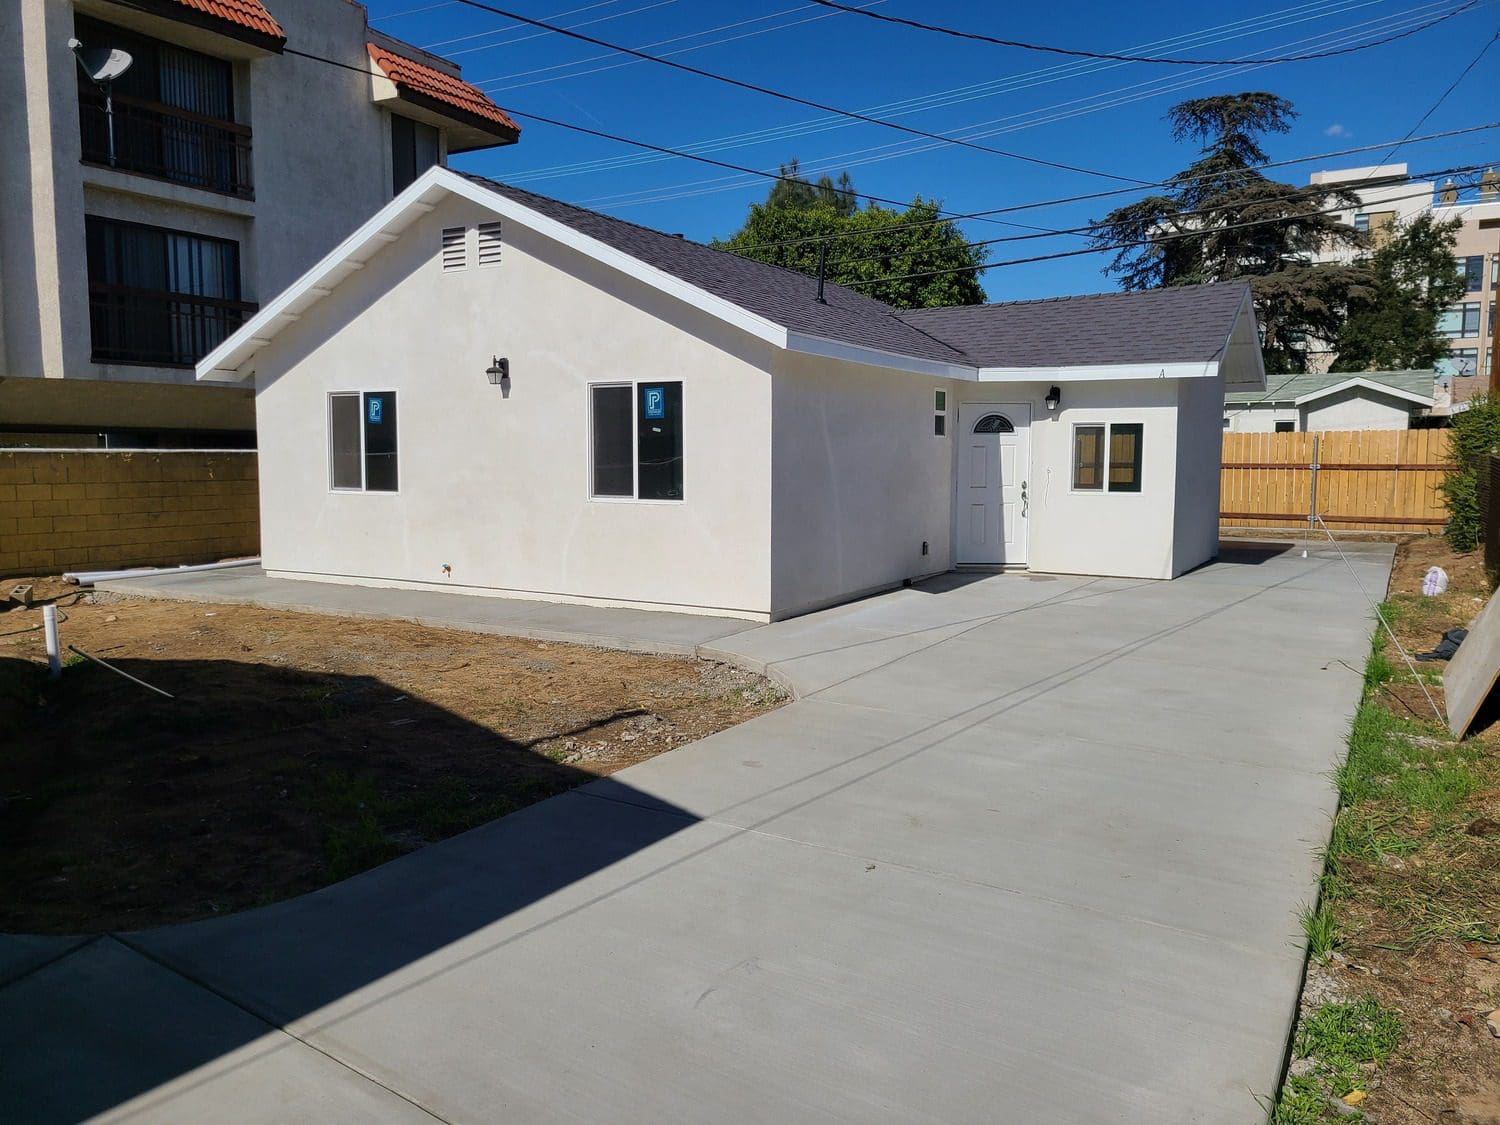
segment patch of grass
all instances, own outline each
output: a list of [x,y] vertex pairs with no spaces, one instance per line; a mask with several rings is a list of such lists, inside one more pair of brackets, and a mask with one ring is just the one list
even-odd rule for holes
[[1270,1115],[1268,1125],[1317,1125],[1326,1120],[1325,1112],[1327,1099],[1317,1081],[1309,1076],[1299,1075],[1289,1077]]
[[1385,653],[1378,634],[1376,642],[1372,648],[1364,670],[1364,690],[1367,697],[1377,691],[1395,678],[1395,670]]
[[1300,922],[1310,955],[1314,960],[1323,961],[1339,946],[1341,938],[1338,924],[1329,903],[1323,902],[1316,909],[1305,904],[1300,913]]
[[1394,1010],[1381,1006],[1375,998],[1368,996],[1350,1003],[1326,1003],[1306,1015],[1299,1023],[1294,1044],[1295,1054],[1315,1060],[1314,1075],[1338,1098],[1362,1086],[1366,1079],[1363,1064],[1382,1064],[1401,1042],[1402,1022]]

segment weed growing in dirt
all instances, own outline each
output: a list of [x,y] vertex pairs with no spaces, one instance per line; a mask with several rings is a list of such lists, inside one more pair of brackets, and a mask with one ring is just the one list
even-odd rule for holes
[[1325,961],[1340,943],[1339,928],[1329,904],[1323,902],[1316,909],[1305,904],[1300,913],[1300,921],[1310,956],[1317,961]]
[[1327,1103],[1326,1097],[1315,1079],[1298,1075],[1289,1078],[1277,1103],[1272,1111],[1268,1125],[1319,1125],[1326,1120],[1324,1111]]
[[1364,671],[1364,690],[1367,697],[1395,678],[1395,670],[1386,655],[1377,635],[1377,639],[1368,659]]
[[1299,1024],[1294,1044],[1296,1056],[1314,1059],[1314,1073],[1336,1097],[1342,1097],[1363,1084],[1365,1077],[1362,1064],[1380,1064],[1390,1056],[1401,1040],[1402,1025],[1397,1012],[1381,1006],[1374,997],[1366,997],[1351,1003],[1326,1003],[1305,1016]]

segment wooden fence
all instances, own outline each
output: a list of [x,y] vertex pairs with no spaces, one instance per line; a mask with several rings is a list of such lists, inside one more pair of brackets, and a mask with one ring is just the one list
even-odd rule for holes
[[1308,527],[1310,513],[1319,514],[1330,527],[1348,530],[1437,532],[1448,520],[1437,486],[1454,466],[1449,460],[1448,435],[1443,429],[1371,431],[1329,431],[1318,433],[1223,433],[1221,485],[1221,524],[1234,527]]

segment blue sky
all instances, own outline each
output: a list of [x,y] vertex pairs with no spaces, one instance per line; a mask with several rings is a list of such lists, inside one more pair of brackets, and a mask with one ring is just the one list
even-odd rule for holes
[[[1400,138],[1410,130],[1500,26],[1500,4],[1489,0],[1409,39],[1328,60],[1243,67],[1189,67],[1070,59],[937,36],[789,0],[496,0],[498,6],[740,79],[938,133],[957,133],[989,146],[1141,180],[1158,181],[1187,164],[1195,153],[1168,138],[1163,114],[1182,98],[1262,88],[1291,99],[1301,116],[1290,134],[1270,139],[1272,159],[1285,159]],[[376,0],[368,5],[372,23],[384,31],[451,57],[501,105],[677,149],[701,144],[705,155],[770,172],[793,156],[812,171],[849,169],[858,190],[888,198],[937,197],[949,211],[968,212],[1125,186],[1120,179],[1059,171],[827,115],[524,26],[464,5],[426,0]],[[1225,58],[1310,53],[1383,38],[1457,8],[1463,0],[1272,0],[1264,5],[1157,2],[982,5],[961,0],[875,0],[872,10],[1004,37],[1106,52]],[[687,160],[665,157],[525,120],[519,145],[455,158],[455,166],[703,241],[732,233],[770,184]],[[1097,255],[992,269],[983,275],[991,301],[1114,289]],[[1427,133],[1494,120],[1500,51],[1497,45],[1420,130]],[[1500,159],[1500,130],[1407,147],[1396,155],[1415,171]],[[1054,228],[1076,227],[1102,215],[1114,200],[1032,209],[1010,216],[1017,222]],[[996,259],[1079,248],[1076,235],[997,245]],[[1372,164],[1384,151],[1293,166],[1276,174],[1300,183],[1312,169]],[[974,240],[1028,231],[977,219],[961,225]]]

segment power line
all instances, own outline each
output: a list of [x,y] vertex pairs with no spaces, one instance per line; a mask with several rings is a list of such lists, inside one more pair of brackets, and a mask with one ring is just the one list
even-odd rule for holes
[[[1214,227],[1207,230],[1175,232],[1158,237],[1120,242],[1105,246],[1091,247],[973,265],[945,268],[842,282],[839,283],[850,288],[885,282],[915,280],[969,271],[980,272],[1002,267],[1028,264],[1098,253],[1110,253],[1130,248],[1161,244],[1181,239],[1287,221],[1285,216]],[[1486,167],[1485,163],[1427,172],[1430,176],[1472,173]],[[1391,202],[1415,198],[1430,197],[1430,190],[1410,195],[1390,197]],[[1336,214],[1348,208],[1340,207],[1312,213],[1323,215]]]
[[[1140,188],[1125,188],[1109,191],[963,213],[946,213],[941,217],[929,220],[918,220],[883,228],[879,234],[945,222],[988,218],[997,214],[1094,199],[1136,191]],[[1382,142],[1278,161],[1255,166],[1256,171],[1347,156],[1386,147],[1388,142]],[[813,243],[846,237],[858,237],[868,232],[839,233],[814,235],[759,244],[734,251],[738,253]],[[1397,146],[1453,137],[1500,128],[1500,120],[1486,124],[1439,132],[1417,137],[1408,136],[1397,142]],[[1214,177],[1205,175],[1170,179],[1148,186],[1161,187],[1184,185]],[[1209,213],[1229,205],[1219,205],[1184,214]],[[1050,232],[1056,234],[1075,233],[1078,228]],[[1020,240],[1039,236],[1013,236]],[[1407,180],[1421,177],[1409,174]],[[692,154],[684,154],[693,159]]]
[[[686,191],[676,195],[662,194],[660,190],[631,193],[626,197],[607,197],[596,202],[600,205],[632,206],[642,203],[650,203],[675,198],[704,194],[714,191],[742,189],[748,185],[742,181],[734,182],[734,177],[721,177],[717,186],[709,187],[699,191]],[[562,166],[559,175],[571,174],[571,170],[583,171],[591,168],[618,167],[631,163],[639,162],[643,159],[663,159],[658,156],[641,158],[617,157],[595,161],[590,165],[582,165]],[[892,151],[885,155],[853,162],[855,167],[894,158],[913,155],[939,146],[929,143],[907,142],[903,151]],[[1058,120],[1076,116],[1080,113],[1092,113],[1122,102],[1116,102],[1092,106],[1080,111],[1059,113],[1049,120]],[[1050,69],[1063,70],[1072,67],[1110,68],[1127,64],[1082,62],[1065,64]],[[746,143],[759,137],[769,139],[776,134],[763,130],[760,134],[740,134],[741,143]],[[1160,88],[1149,90],[1121,100],[1125,101],[1137,101],[1144,97],[1169,91]],[[998,133],[1012,131],[1012,127],[983,133],[967,132],[967,139],[992,136]],[[1173,88],[1180,89],[1212,80],[1211,76],[1193,79],[1184,83],[1177,83]],[[815,122],[803,123],[814,127],[810,129],[802,129],[801,132],[814,131],[824,131],[828,126]],[[817,163],[831,169],[841,157],[830,157]],[[1257,69],[1256,65],[1229,69],[1230,73],[1244,72]],[[900,146],[887,145],[869,149],[855,151],[878,152],[881,148],[895,149]],[[696,144],[688,146],[693,152],[712,151],[701,145]],[[907,103],[915,108],[930,108],[930,106],[917,106],[917,102]],[[1028,125],[1049,123],[1046,121],[1031,121]],[[732,147],[725,144],[714,144],[713,148]],[[1152,87],[1157,86],[1156,82],[1137,85]],[[721,141],[733,141],[738,138],[720,138]],[[528,178],[529,174],[522,173],[522,180]],[[694,187],[698,185],[690,184],[681,187]],[[1133,189],[1125,188],[1117,191],[1128,191]],[[892,108],[902,103],[892,103]],[[713,181],[701,181],[712,185]],[[831,121],[836,119],[829,118],[823,120]],[[1204,74],[1211,74],[1211,72],[1198,72]],[[1063,107],[1052,107],[1059,110]],[[1105,196],[1111,193],[1100,193]],[[596,201],[590,201],[591,205]]]
[[[803,179],[735,164],[587,127],[518,109],[507,108],[511,115],[595,137],[778,182],[805,183]],[[981,219],[993,221],[995,215],[1111,196],[1148,188],[1191,182],[1208,177],[1190,177],[1150,183],[1142,181],[1139,186],[1019,204],[967,213],[941,211],[938,218],[885,228],[880,233],[941,222]],[[1272,168],[1348,155],[1383,147],[1386,143],[1373,144],[1267,163],[1256,168]],[[1423,142],[1500,128],[1497,122],[1402,139],[1399,144]],[[847,235],[835,234],[760,244],[733,252],[738,253],[810,242],[824,241],[838,237],[857,237],[865,231]],[[368,69],[287,47],[285,53],[334,66],[368,77]],[[856,191],[862,198],[900,208],[907,208],[910,203]],[[1051,236],[1077,233],[1077,229],[1032,228]],[[1034,238],[1042,235],[1011,236],[1015,239]],[[996,239],[989,242],[1007,241],[1012,239]],[[1068,253],[1100,252],[1089,250]],[[1026,224],[1005,223],[1014,226]]]
[[805,98],[607,41],[587,34],[528,17],[476,0],[457,0],[460,4],[534,26],[538,28],[697,76],[781,100],[920,137],[1055,169],[1139,184],[1143,182],[1130,177],[999,149],[954,137],[930,132],[896,122]]
[[856,7],[833,0],[809,0],[813,4],[848,13],[861,15],[874,20],[961,39],[1038,52],[1108,61],[1190,66],[1227,65],[1242,65],[1253,62],[1266,63],[1288,63],[1330,58],[1366,50],[1400,40],[1419,33],[1478,6],[1480,0],[1470,0],[1459,7],[1427,23],[1400,33],[1359,45],[1334,50],[1295,55],[1254,59],[1194,59],[1174,57],[1118,54],[1065,48],[1002,38],[931,24]]

